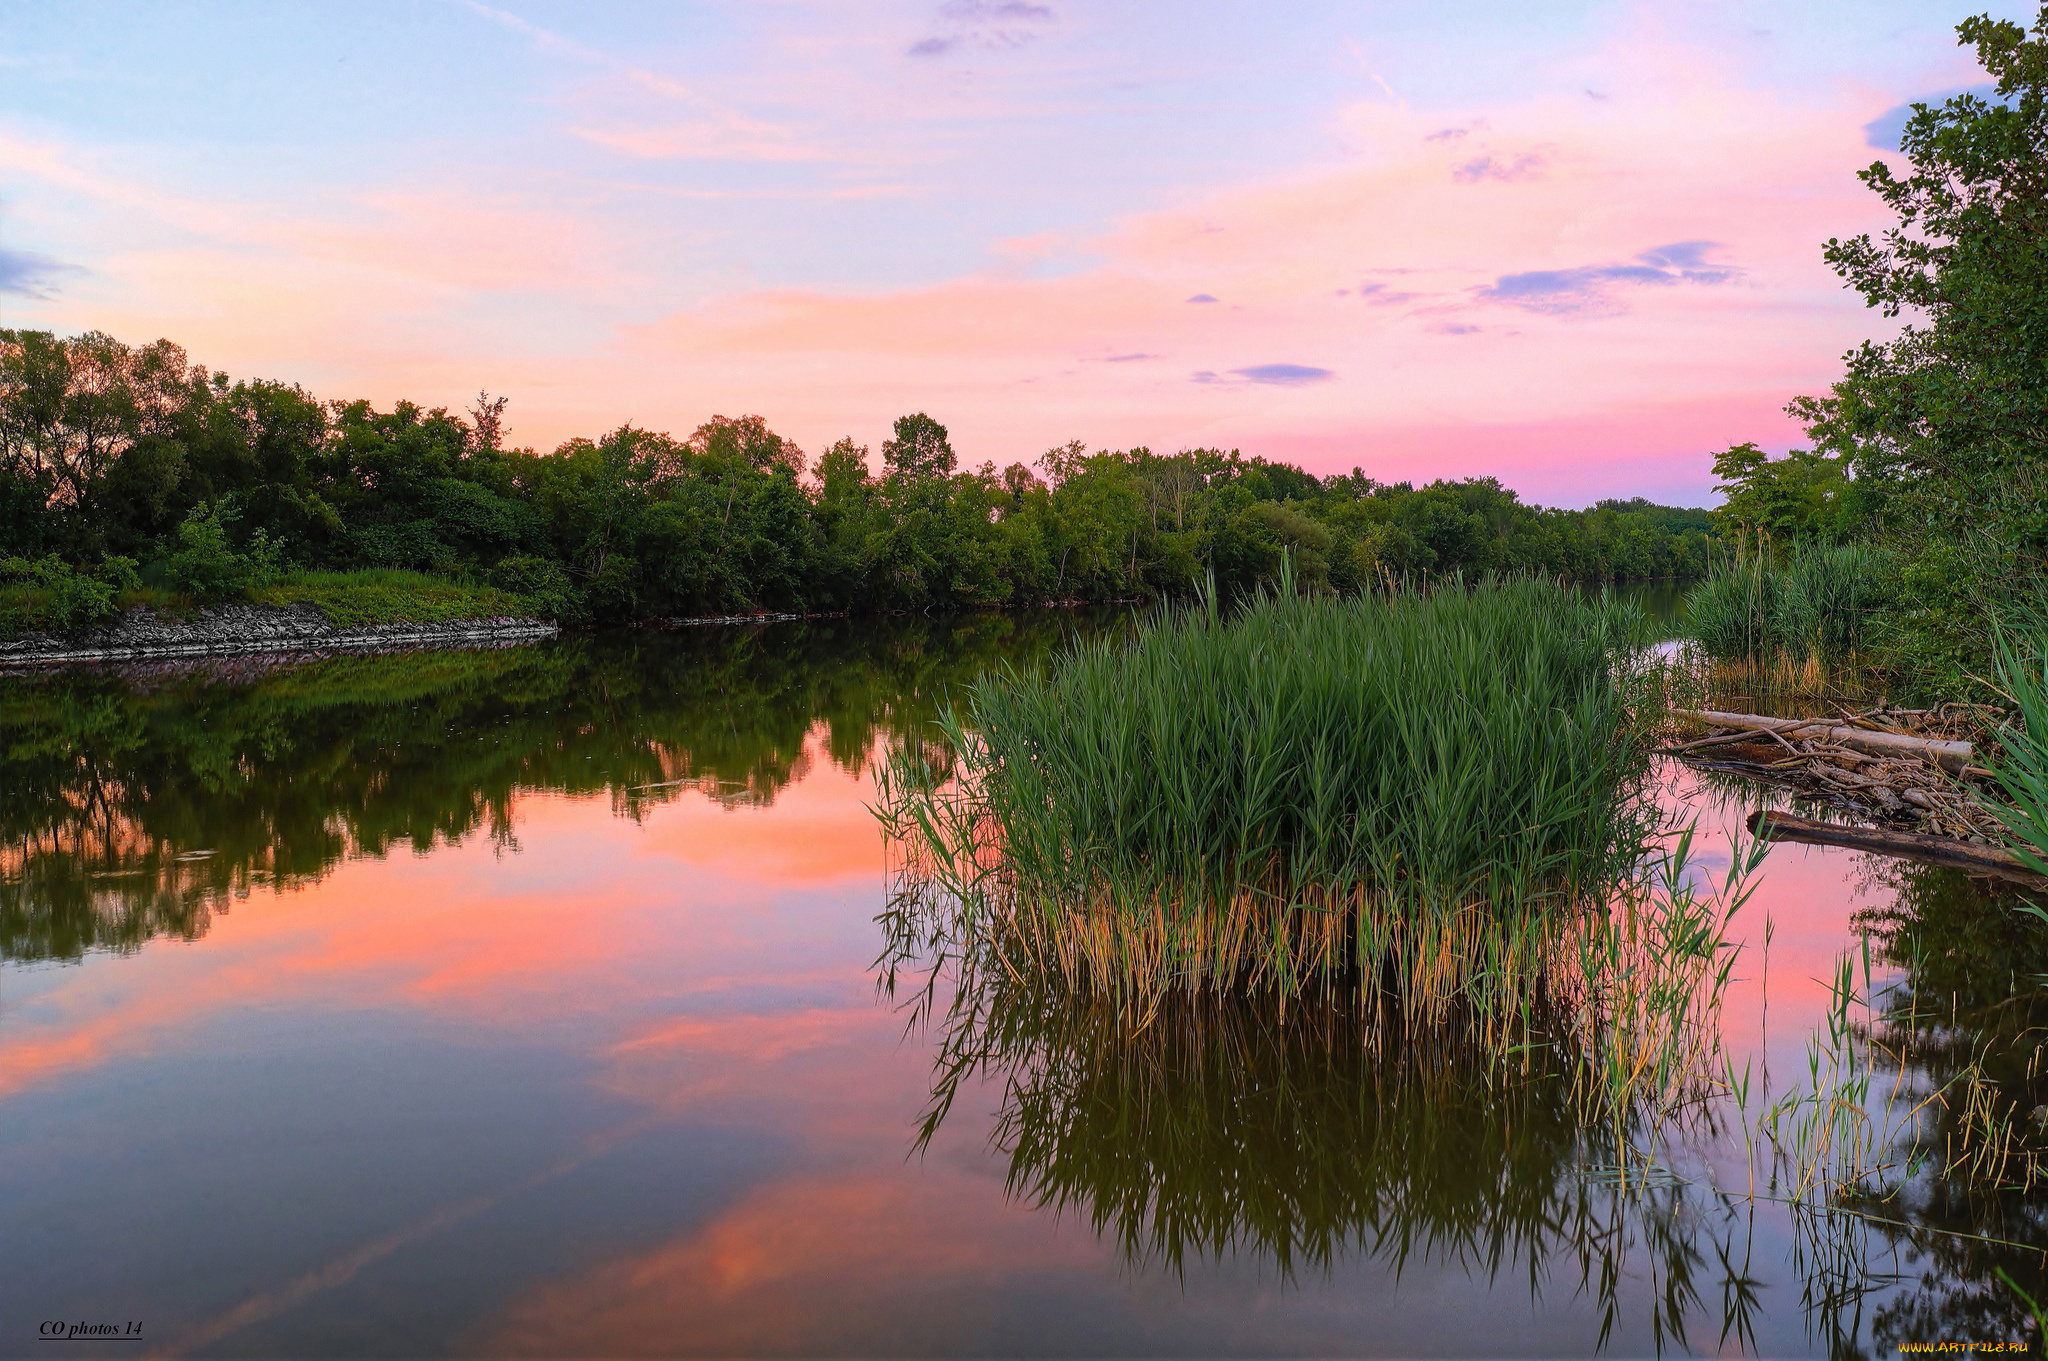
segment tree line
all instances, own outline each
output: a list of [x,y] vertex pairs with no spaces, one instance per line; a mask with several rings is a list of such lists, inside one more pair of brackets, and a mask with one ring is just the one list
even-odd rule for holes
[[628,424],[548,451],[503,447],[505,401],[482,395],[468,412],[318,399],[299,386],[212,373],[168,340],[133,347],[107,335],[0,330],[0,550],[18,576],[63,569],[215,600],[260,577],[297,568],[411,570],[518,591],[564,619],[603,622],[665,616],[984,607],[1159,597],[1212,573],[1226,592],[1274,581],[1285,556],[1309,589],[1351,592],[1404,577],[1531,571],[1591,582],[1692,575],[1704,568],[1710,528],[1707,513],[1615,500],[1585,512],[1527,506],[1494,479],[1383,484],[1360,471],[1320,478],[1292,465],[1220,450],[1091,450],[1075,441],[1027,465],[961,467],[944,426],[923,412],[900,418],[878,453],[844,438],[812,458],[757,416],[713,417],[682,438]]

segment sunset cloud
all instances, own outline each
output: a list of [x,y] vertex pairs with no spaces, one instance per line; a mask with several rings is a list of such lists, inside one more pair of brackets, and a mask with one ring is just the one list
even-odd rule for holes
[[38,253],[12,250],[0,246],[0,291],[28,298],[50,299],[55,296],[65,277],[83,272],[78,267]]
[[1722,284],[1739,278],[1739,270],[1710,264],[1703,258],[1718,243],[1687,240],[1641,253],[1630,263],[1596,265],[1557,270],[1539,270],[1501,276],[1493,283],[1474,290],[1475,297],[1502,302],[1534,312],[1561,314],[1617,305],[1612,301],[1617,290],[1633,286],[1657,286],[1681,283]]

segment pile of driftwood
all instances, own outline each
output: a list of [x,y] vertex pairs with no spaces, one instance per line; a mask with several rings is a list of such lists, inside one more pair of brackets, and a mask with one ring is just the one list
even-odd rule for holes
[[1986,706],[1950,704],[1927,710],[1879,708],[1825,718],[1783,718],[1702,710],[1673,710],[1673,717],[1708,727],[1710,733],[1667,749],[1689,763],[1778,784],[1807,799],[1880,825],[1854,829],[1773,812],[1751,818],[1751,830],[1771,838],[1850,846],[2030,881],[2035,879],[2002,846],[2006,839],[2000,823],[1979,803],[1976,790],[1994,777],[1976,761],[1978,743],[2000,715]]

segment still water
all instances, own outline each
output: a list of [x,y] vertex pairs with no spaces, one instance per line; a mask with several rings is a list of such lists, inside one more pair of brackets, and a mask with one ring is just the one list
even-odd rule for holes
[[[1024,1024],[948,1083],[945,1041],[876,990],[888,862],[868,805],[875,758],[986,666],[1035,663],[1071,634],[1122,622],[1053,615],[784,625],[389,656],[187,662],[0,678],[0,1354],[39,1354],[44,1321],[137,1324],[141,1344],[71,1342],[70,1349],[202,1355],[1407,1355],[1890,1354],[1909,1339],[2022,1340],[2032,1321],[1995,1272],[2042,1290],[2038,1245],[2048,1242],[2039,1192],[1973,1193],[1923,1172],[1909,1194],[1861,1217],[1800,1213],[1759,1197],[1712,1150],[1624,1186],[1567,1111],[1436,1067],[1378,1064],[1326,1018],[1220,1009],[1199,1025],[1137,1037]],[[1981,1005],[2024,1033],[2034,1020],[1999,1003],[2016,971],[2048,969],[2038,938],[1962,880],[1834,852],[1777,846],[1736,926],[1745,940],[1724,1023],[1737,1065],[1803,1073],[1838,959],[1870,930],[1877,983],[1953,1000],[1886,1082],[1921,1091],[1967,1057],[1956,1018]],[[1673,772],[1663,797],[1700,820],[1703,869],[1717,874],[1753,791],[1702,789]]]

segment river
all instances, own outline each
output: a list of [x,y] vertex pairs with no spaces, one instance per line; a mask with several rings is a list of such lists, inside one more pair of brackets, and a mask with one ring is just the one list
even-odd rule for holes
[[[1911,1339],[2019,1340],[2032,1323],[1994,1272],[2041,1286],[2040,1253],[1983,1241],[2048,1242],[2038,1193],[1974,1194],[1925,1171],[1891,1207],[1854,1216],[1791,1209],[1752,1190],[1712,1130],[1647,1177],[1603,1167],[1565,1114],[1332,1056],[1303,1026],[1220,1017],[1222,1065],[1132,1076],[1115,1045],[994,1060],[973,1072],[921,1147],[941,1039],[876,988],[887,858],[869,807],[875,758],[987,665],[1038,662],[1067,635],[1121,621],[1048,612],[945,620],[834,621],[554,640],[527,646],[310,660],[272,657],[65,670],[0,679],[0,1354],[32,1354],[48,1321],[132,1324],[141,1344],[77,1342],[85,1350],[235,1356],[581,1355],[1640,1355],[1740,1349],[1769,1356],[1889,1353]],[[1956,878],[1835,851],[1776,846],[1734,928],[1743,942],[1722,1023],[1735,1066],[1803,1078],[1838,961],[1871,931],[1876,988],[1958,996],[2039,946],[2008,910]],[[1699,823],[1700,872],[1717,878],[1755,791],[1705,788],[1673,769],[1660,797]],[[1962,1061],[1930,1044],[1879,1083],[1909,1096]]]

